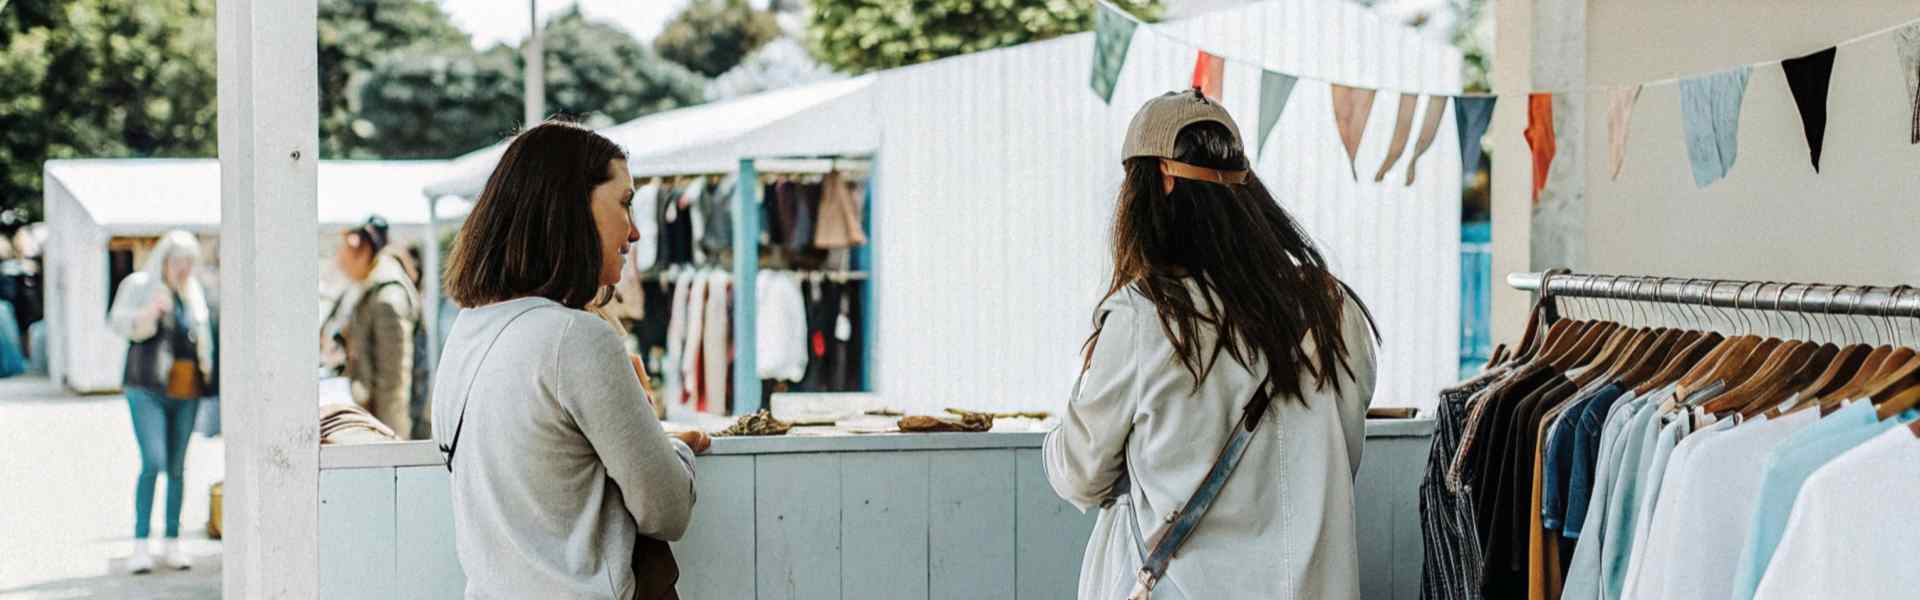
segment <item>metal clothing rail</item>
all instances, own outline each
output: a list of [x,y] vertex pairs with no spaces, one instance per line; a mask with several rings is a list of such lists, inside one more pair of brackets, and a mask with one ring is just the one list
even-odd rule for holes
[[1805,283],[1795,283],[1594,274],[1575,274],[1562,271],[1511,273],[1507,279],[1509,285],[1517,290],[1541,292],[1546,300],[1556,297],[1608,299],[1746,310],[1783,311],[1813,314],[1889,317],[1920,317],[1920,290],[1910,286],[1887,287]]

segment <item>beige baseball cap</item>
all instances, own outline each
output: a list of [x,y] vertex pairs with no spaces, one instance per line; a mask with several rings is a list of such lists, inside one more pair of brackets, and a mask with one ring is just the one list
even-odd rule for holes
[[1218,122],[1231,133],[1235,145],[1241,145],[1239,129],[1224,107],[1206,97],[1197,89],[1169,92],[1148,101],[1134,116],[1127,132],[1123,148],[1123,161],[1140,157],[1160,158],[1163,172],[1172,177],[1230,185],[1244,183],[1249,175],[1247,170],[1222,171],[1174,161],[1175,140],[1179,132],[1187,126],[1201,122]]

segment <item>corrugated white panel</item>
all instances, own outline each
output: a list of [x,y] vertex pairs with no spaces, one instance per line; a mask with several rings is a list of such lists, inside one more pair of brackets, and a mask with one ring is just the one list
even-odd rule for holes
[[[876,84],[874,104],[883,124],[873,213],[876,347],[873,378],[877,391],[902,408],[924,412],[951,406],[1059,410],[1079,369],[1079,351],[1110,268],[1106,247],[1113,200],[1121,178],[1119,148],[1128,120],[1142,101],[1188,83],[1195,50],[1140,30],[1110,107],[1089,91],[1092,35],[1084,34],[885,72]],[[1364,181],[1353,182],[1333,124],[1327,83],[1302,80],[1256,169],[1275,195],[1319,242],[1338,272],[1368,300],[1386,337],[1376,406],[1426,405],[1457,368],[1459,161],[1451,107],[1436,142],[1419,164],[1416,185],[1404,186],[1404,158],[1380,185],[1372,182],[1392,132],[1398,96],[1384,91],[1377,101],[1358,162]],[[1460,54],[1344,2],[1315,0],[1264,3],[1159,26],[1159,31],[1280,71],[1370,85],[1446,93],[1460,89]],[[1224,100],[1251,140],[1257,120],[1259,70],[1249,65],[1229,65]]]

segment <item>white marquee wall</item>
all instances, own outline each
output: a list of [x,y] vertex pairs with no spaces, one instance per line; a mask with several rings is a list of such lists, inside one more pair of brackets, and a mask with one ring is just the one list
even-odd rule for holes
[[[1131,114],[1146,98],[1187,85],[1195,51],[1142,30],[1137,33],[1111,106],[1103,105],[1088,88],[1092,35],[1088,33],[881,73],[873,102],[883,124],[873,211],[876,349],[872,382],[889,402],[914,412],[954,406],[1059,410],[1067,398],[1079,365],[1078,354],[1109,267],[1104,248],[1112,201],[1119,182],[1118,147]],[[1370,303],[1386,336],[1376,406],[1425,406],[1457,370],[1458,304],[1459,159],[1451,106],[1436,142],[1420,163],[1417,184],[1404,187],[1404,157],[1383,184],[1371,183],[1392,132],[1398,96],[1384,92],[1377,98],[1359,161],[1364,182],[1352,182],[1332,119],[1327,83],[1301,80],[1257,168],[1263,180],[1318,241],[1338,272]],[[1342,1],[1266,2],[1158,27],[1161,31],[1280,71],[1365,85],[1444,93],[1460,89],[1460,54]],[[1251,141],[1257,121],[1258,71],[1249,65],[1228,63],[1224,101]]]

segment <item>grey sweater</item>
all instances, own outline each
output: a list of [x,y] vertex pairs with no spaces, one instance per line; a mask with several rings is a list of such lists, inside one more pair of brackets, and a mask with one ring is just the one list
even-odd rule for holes
[[676,541],[685,533],[694,503],[692,455],[685,445],[666,436],[645,399],[618,334],[598,317],[540,298],[525,298],[462,311],[451,330],[433,388],[434,439],[444,447],[461,430],[452,465],[451,485],[458,556],[467,577],[466,598],[630,598],[633,592],[632,558],[637,535]]

